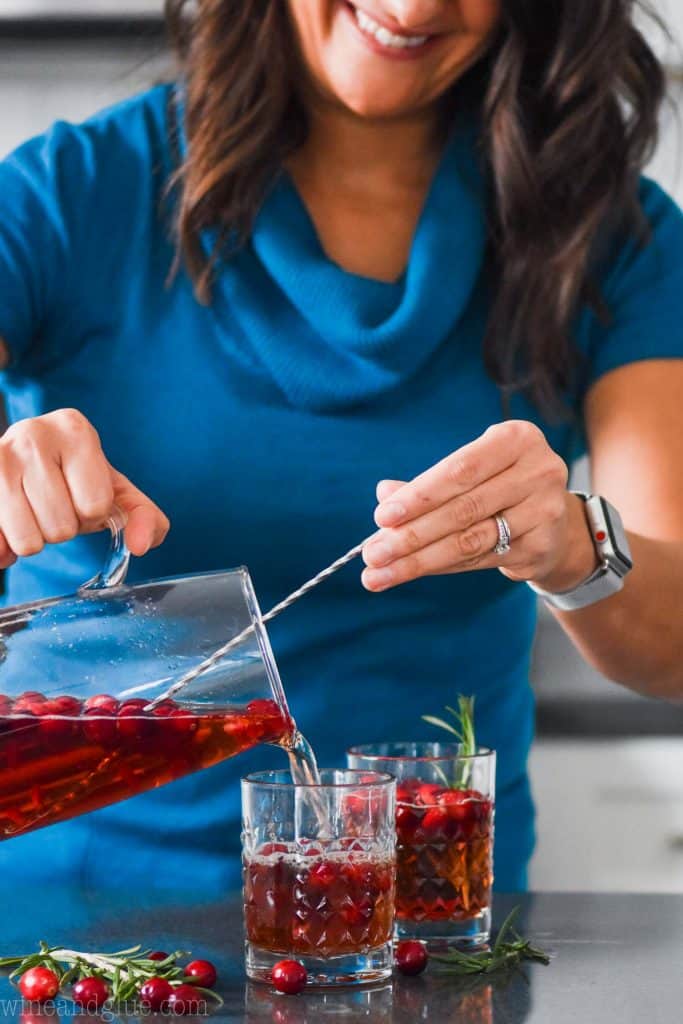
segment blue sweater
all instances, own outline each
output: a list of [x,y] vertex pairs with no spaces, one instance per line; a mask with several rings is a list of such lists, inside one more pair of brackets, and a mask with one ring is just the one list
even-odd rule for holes
[[[170,87],[160,86],[77,126],[59,124],[0,163],[0,329],[14,360],[2,379],[11,421],[66,406],[78,407],[96,426],[109,460],[158,502],[171,518],[172,530],[164,546],[132,565],[132,580],[248,564],[263,609],[270,606],[371,531],[375,483],[382,477],[409,479],[502,418],[500,396],[482,368],[482,341],[488,306],[484,259],[486,202],[471,130],[458,130],[444,153],[417,229],[407,271],[397,283],[386,284],[345,272],[328,260],[291,179],[284,175],[261,209],[251,242],[235,259],[221,263],[213,305],[201,307],[183,270],[167,285],[173,252],[164,187],[174,159],[169,132]],[[423,579],[379,596],[363,591],[356,562],[272,624],[270,635],[293,713],[326,765],[341,765],[347,744],[386,739],[437,738],[419,716],[452,703],[457,692],[476,694],[480,741],[498,750],[496,872],[499,888],[522,889],[535,829],[525,765],[533,731],[533,701],[528,679],[536,610],[532,592],[495,571]],[[0,846],[2,877],[47,876],[154,886],[200,878],[207,891],[229,888],[239,879],[239,777],[248,767],[283,765],[283,754],[266,748],[144,796],[50,829]],[[683,356],[683,219],[658,186],[644,180],[641,197],[653,227],[653,242],[642,251],[633,242],[613,255],[603,283],[615,317],[607,330],[586,311],[575,331],[587,358],[584,388],[604,372],[633,359]],[[73,590],[100,567],[104,538],[82,537],[19,563],[8,573],[8,603]],[[581,449],[580,428],[547,424],[535,409],[519,399],[513,413],[541,424],[552,445],[569,461]]]

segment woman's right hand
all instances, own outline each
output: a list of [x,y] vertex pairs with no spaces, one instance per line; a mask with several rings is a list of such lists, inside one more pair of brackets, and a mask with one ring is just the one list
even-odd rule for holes
[[60,543],[81,534],[103,530],[115,504],[127,518],[124,538],[131,553],[140,556],[163,541],[169,529],[169,521],[160,508],[109,463],[102,449],[97,431],[81,413],[73,409],[61,409],[45,415],[20,421],[10,427],[0,439],[0,568],[8,568],[18,557],[36,554],[48,543]]

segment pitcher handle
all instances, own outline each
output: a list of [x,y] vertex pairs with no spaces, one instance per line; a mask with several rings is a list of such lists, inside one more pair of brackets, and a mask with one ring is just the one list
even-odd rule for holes
[[107,521],[107,526],[111,533],[111,542],[104,565],[98,574],[79,588],[79,594],[83,591],[95,591],[113,588],[123,584],[126,578],[130,560],[130,553],[125,543],[124,534],[126,519],[124,513],[115,505]]

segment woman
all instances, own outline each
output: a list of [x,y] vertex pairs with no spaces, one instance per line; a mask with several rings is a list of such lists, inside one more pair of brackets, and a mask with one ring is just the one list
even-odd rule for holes
[[[377,480],[376,537],[365,547],[362,583],[352,565],[272,624],[272,640],[293,710],[325,763],[340,763],[348,743],[432,734],[419,720],[463,692],[476,694],[480,741],[499,750],[496,864],[500,889],[522,889],[533,844],[533,810],[525,767],[534,718],[528,671],[538,589],[573,608],[555,614],[583,655],[611,678],[645,693],[672,698],[683,694],[683,638],[676,626],[683,593],[683,470],[677,448],[683,422],[683,218],[672,201],[638,173],[652,146],[663,83],[658,63],[634,25],[628,0],[287,0],[207,0],[197,8],[172,0],[168,12],[183,67],[178,86],[159,86],[76,127],[61,124],[12,155],[0,167],[0,326],[6,361],[4,387],[13,424],[0,446],[0,524],[9,603],[72,589],[99,567],[102,539],[92,534],[116,502],[126,513],[137,579],[248,563],[265,608],[369,533]],[[2,846],[3,872],[154,886],[224,888],[237,882],[238,776],[253,763],[274,763],[273,751],[262,751],[130,802]],[[593,490],[613,502],[626,524],[634,568],[629,574],[627,543],[605,561],[585,500],[567,491],[567,464],[587,446],[592,456]]]

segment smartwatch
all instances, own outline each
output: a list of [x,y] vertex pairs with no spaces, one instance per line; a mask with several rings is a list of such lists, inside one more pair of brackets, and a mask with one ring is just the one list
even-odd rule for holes
[[530,588],[552,607],[564,611],[578,610],[611,596],[623,588],[625,576],[630,572],[633,566],[631,554],[625,530],[619,512],[602,496],[573,492],[584,501],[587,521],[600,563],[588,578],[571,590],[558,593],[547,592],[529,581]]

